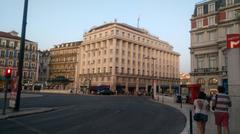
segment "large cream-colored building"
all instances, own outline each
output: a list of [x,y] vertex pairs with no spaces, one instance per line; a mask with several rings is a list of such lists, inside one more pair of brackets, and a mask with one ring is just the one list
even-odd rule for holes
[[191,57],[191,78],[193,83],[197,83],[201,85],[208,90],[214,88],[215,88],[219,85],[223,85],[227,88],[228,81],[227,62],[228,56],[227,58],[226,39],[226,34],[240,33],[239,20],[237,16],[237,12],[240,8],[240,0],[209,0],[205,1],[195,4],[195,11],[192,16],[191,21],[192,27],[190,32],[191,36],[191,45],[190,49]]
[[52,79],[53,81],[59,78],[62,78],[67,79],[71,81],[71,83],[66,86],[68,87],[60,87],[63,88],[67,88],[65,89],[73,88],[74,86],[77,64],[78,60],[77,59],[78,50],[81,43],[81,41],[79,41],[75,42],[64,43],[56,45],[55,46],[55,47],[51,49],[50,50],[50,54],[49,73],[49,78],[50,82]]
[[113,22],[114,23],[109,23],[93,28],[84,34],[84,39],[79,49],[78,55],[79,63],[77,71],[76,86],[77,89],[83,86],[91,86],[90,89],[93,90],[98,86],[105,86],[114,91],[119,90],[124,90],[125,92],[129,92],[133,94],[139,91],[145,91],[149,92],[153,83],[154,79],[157,86],[160,87],[176,88],[179,82],[179,54],[173,51],[173,47],[166,42],[161,40],[157,37],[150,34],[146,30],[121,23]]

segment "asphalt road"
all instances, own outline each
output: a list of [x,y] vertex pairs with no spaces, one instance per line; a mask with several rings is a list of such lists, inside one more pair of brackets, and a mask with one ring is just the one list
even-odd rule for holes
[[55,111],[44,113],[26,116],[4,120],[0,120],[0,134],[72,134],[179,134],[184,128],[186,120],[183,114],[179,111],[168,106],[152,102],[149,97],[118,96],[85,96],[63,95],[44,94],[43,97],[27,98],[23,98],[21,102],[21,107],[29,108],[30,107],[57,107]]

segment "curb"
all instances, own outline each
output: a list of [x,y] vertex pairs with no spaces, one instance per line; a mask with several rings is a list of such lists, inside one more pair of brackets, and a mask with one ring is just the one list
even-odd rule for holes
[[5,115],[0,115],[0,120],[5,120],[11,118],[19,117],[24,116],[35,114],[41,113],[48,112],[55,110],[55,108],[25,108],[27,109],[23,109],[22,111],[10,113]]

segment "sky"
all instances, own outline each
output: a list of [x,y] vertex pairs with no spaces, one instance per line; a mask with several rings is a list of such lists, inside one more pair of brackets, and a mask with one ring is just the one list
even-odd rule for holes
[[[180,72],[190,73],[190,54],[189,50],[190,44],[190,33],[189,33],[191,26],[190,20],[193,13],[195,4],[203,0],[29,0],[26,36],[27,39],[37,42],[40,50],[44,50],[52,48],[54,45],[66,42],[82,40],[83,34],[88,31],[91,27],[101,25],[105,22],[113,22],[115,18],[120,23],[126,23],[133,26],[137,26],[137,19],[140,18],[139,27],[146,29],[153,35],[157,36],[162,40],[166,41],[174,47],[174,51],[180,53]],[[21,36],[22,21],[24,0],[1,0],[0,17],[0,31],[9,32],[13,30],[17,31]]]

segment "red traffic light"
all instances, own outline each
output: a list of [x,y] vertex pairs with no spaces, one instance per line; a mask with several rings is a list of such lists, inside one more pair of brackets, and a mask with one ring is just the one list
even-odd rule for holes
[[5,73],[5,77],[10,78],[12,75],[12,68],[6,68]]

